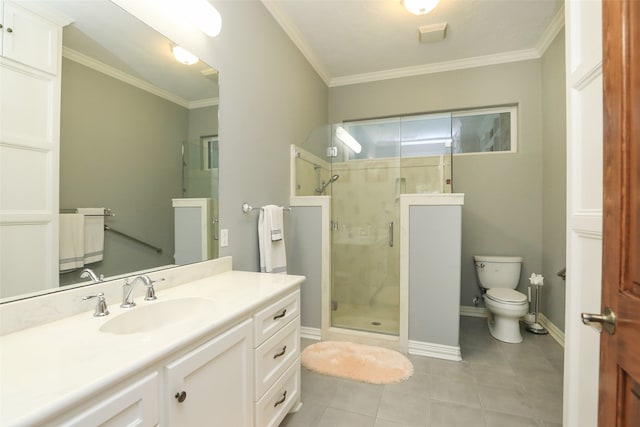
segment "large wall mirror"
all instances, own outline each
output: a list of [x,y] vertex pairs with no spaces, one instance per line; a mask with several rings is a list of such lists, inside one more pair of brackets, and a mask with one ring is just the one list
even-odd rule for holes
[[[178,62],[171,51],[175,44],[109,1],[47,0],[46,5],[73,19],[73,23],[63,29],[63,43],[60,142],[60,215],[82,213],[95,232],[96,223],[104,239],[102,256],[63,266],[58,278],[59,287],[25,295],[2,295],[2,302],[92,283],[90,278],[80,278],[82,270],[87,267],[106,279],[217,257],[216,222],[218,211],[218,72],[200,61],[191,66]],[[206,235],[194,236],[206,240],[206,252],[177,261],[174,233],[177,209],[192,207],[206,216],[207,227],[201,230]],[[69,226],[60,226],[61,239],[65,238]],[[193,235],[193,228],[180,235]],[[187,218],[187,226],[194,224]]]

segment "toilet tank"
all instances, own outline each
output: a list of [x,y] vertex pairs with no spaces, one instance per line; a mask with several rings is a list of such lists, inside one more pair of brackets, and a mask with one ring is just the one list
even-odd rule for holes
[[497,288],[503,288],[516,289],[518,284],[522,265],[523,257],[494,256],[474,256],[474,262],[476,270],[481,287],[486,289]]

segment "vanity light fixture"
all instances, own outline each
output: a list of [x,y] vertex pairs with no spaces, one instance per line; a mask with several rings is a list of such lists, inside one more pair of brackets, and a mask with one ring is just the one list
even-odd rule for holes
[[423,15],[428,13],[434,9],[438,4],[440,0],[403,0],[404,7],[411,13],[417,15]]
[[179,46],[174,46],[172,50],[174,56],[177,61],[182,63],[186,65],[192,65],[198,62],[198,58],[190,52]]
[[361,144],[342,127],[337,127],[335,132],[336,138],[342,142],[354,152],[357,154],[361,152],[362,148]]
[[209,37],[215,37],[221,32],[222,21],[220,13],[217,10],[208,0],[180,0],[178,3],[184,8],[189,20]]

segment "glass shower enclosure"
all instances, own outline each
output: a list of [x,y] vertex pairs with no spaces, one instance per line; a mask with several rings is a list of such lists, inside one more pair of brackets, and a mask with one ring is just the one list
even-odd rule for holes
[[452,138],[450,114],[432,114],[420,116],[388,118],[347,122],[330,125],[315,130],[305,144],[296,148],[295,167],[295,196],[331,195],[331,327],[348,330],[395,336],[399,335],[400,315],[400,199],[402,194],[451,192],[451,168]]

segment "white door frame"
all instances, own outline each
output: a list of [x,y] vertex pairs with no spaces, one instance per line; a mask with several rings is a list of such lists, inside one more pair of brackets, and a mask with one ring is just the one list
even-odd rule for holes
[[603,163],[602,150],[603,133],[602,66],[602,0],[577,1],[571,0],[565,3],[567,119],[567,266],[565,321],[564,410],[563,426],[568,427],[596,427],[598,417],[599,335],[583,325],[580,316],[582,312],[600,313],[602,254],[602,195],[603,191],[602,170]]

